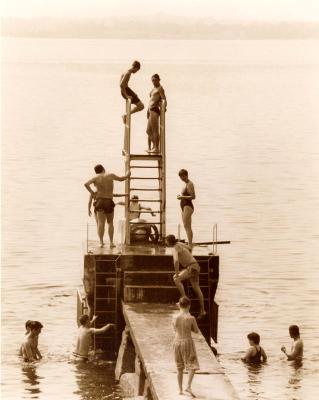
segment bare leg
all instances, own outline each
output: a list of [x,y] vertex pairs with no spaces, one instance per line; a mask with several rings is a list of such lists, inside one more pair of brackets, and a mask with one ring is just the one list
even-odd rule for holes
[[114,233],[114,223],[113,225],[114,212],[111,213],[106,215],[108,226],[108,231],[110,242],[110,247],[114,247],[113,239]]
[[152,146],[152,127],[150,115],[148,119],[146,134],[147,132],[148,138],[148,151],[150,151]]
[[178,369],[178,380],[179,390],[179,394],[183,394],[183,369]]
[[[141,101],[137,103],[131,110],[131,115],[135,113],[143,110],[144,109],[144,105]],[[123,115],[122,116],[123,121],[124,125],[126,123],[126,119],[127,115],[125,114]]]
[[189,279],[189,274],[187,270],[183,270],[179,275],[178,277],[174,276],[174,282],[180,293],[182,298],[183,297],[186,296],[183,284],[182,283],[183,280]]
[[154,144],[154,150],[155,152],[159,152],[159,115],[154,111],[150,111],[150,118],[149,118],[152,129],[152,140]]
[[194,377],[195,371],[196,370],[192,369],[188,371],[188,385],[186,390],[185,391],[189,393],[191,396],[195,398],[196,397],[194,393],[192,392],[191,385]]
[[204,307],[204,300],[202,292],[199,285],[199,281],[198,277],[195,278],[191,277],[190,280],[192,287],[197,296],[199,300],[200,306],[200,312],[198,318],[203,317],[206,313]]
[[104,212],[102,211],[97,211],[97,230],[100,241],[100,246],[103,247],[104,245],[104,241],[103,241],[105,229],[106,216]]
[[189,246],[192,246],[193,238],[193,233],[191,225],[192,221],[192,215],[194,210],[189,206],[184,206],[184,208],[182,214],[183,223],[186,233],[188,241]]

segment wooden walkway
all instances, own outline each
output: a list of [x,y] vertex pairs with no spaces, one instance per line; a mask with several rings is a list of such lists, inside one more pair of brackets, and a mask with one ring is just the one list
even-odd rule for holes
[[[135,351],[142,363],[146,377],[150,386],[153,400],[179,400],[190,399],[190,395],[178,395],[177,375],[172,348],[174,334],[172,326],[172,321],[173,315],[177,313],[177,307],[169,304],[135,303],[128,304],[123,304],[123,314],[133,342],[134,343]],[[193,335],[194,338],[201,370],[195,375],[192,387],[197,399],[200,400],[238,400],[239,398],[231,383],[206,342],[202,334]],[[187,374],[184,377],[184,387],[186,387],[187,379]]]

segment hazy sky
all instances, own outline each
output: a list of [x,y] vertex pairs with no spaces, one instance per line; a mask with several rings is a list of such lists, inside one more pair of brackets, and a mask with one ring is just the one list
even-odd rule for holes
[[319,21],[319,0],[159,0],[155,1],[147,0],[1,0],[1,16],[36,17],[42,16],[59,17],[71,16],[78,17],[135,16],[162,13],[185,16],[189,17],[193,16],[198,17],[211,16],[217,19],[237,19],[260,20],[314,20]]

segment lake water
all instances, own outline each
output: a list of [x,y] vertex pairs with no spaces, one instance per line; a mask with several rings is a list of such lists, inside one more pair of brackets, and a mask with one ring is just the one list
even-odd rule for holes
[[[147,105],[151,74],[159,73],[168,98],[167,125],[167,231],[176,233],[181,214],[175,197],[182,185],[176,173],[182,167],[187,168],[197,190],[193,227],[196,241],[212,239],[212,224],[218,223],[220,240],[232,240],[232,245],[219,247],[221,266],[217,300],[220,306],[218,348],[221,362],[243,400],[316,400],[319,389],[318,271],[319,215],[319,54],[317,41],[142,41],[54,39],[3,39],[3,61],[2,72],[3,94],[2,110],[3,152],[2,242],[3,248],[2,289],[2,393],[4,399],[120,399],[120,391],[113,381],[113,365],[101,361],[79,369],[67,361],[76,332],[75,288],[81,283],[82,245],[86,237],[88,195],[82,184],[93,175],[93,166],[100,162],[115,173],[125,172],[122,157],[123,127],[121,121],[124,105],[119,93],[119,77],[133,59],[142,61],[142,70],[131,78],[131,85]],[[39,320],[45,325],[38,343],[45,359],[31,367],[20,363],[17,352],[27,318]],[[238,360],[248,346],[246,335],[251,331],[259,332],[270,361],[258,370],[250,370]],[[299,324],[305,345],[305,355],[302,367],[296,368],[286,362],[280,350],[281,345],[291,346],[287,327],[291,324]],[[133,116],[133,148],[141,152],[146,147],[145,112]],[[94,224],[90,220],[90,238],[96,238]],[[116,220],[122,218],[123,210],[116,209]],[[123,184],[117,184],[116,191],[123,192]]]

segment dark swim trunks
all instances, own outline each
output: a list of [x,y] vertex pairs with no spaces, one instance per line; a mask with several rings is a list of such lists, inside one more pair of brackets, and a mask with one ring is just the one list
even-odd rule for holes
[[[126,87],[126,93],[128,97],[129,95],[132,99],[131,98],[131,103],[136,105],[136,104],[140,102],[140,100],[137,95],[133,90],[128,87]],[[126,98],[125,94],[123,90],[121,90],[121,94],[124,99],[126,99]]]
[[149,110],[148,108],[147,115],[147,119],[149,119],[150,115],[150,111],[153,111],[159,115],[160,115],[160,108],[156,106],[151,108]]
[[[180,205],[183,212],[185,206],[189,206],[190,207],[194,210],[194,208],[193,203],[191,199],[181,199],[180,201]],[[189,196],[189,192],[188,194],[187,188],[185,188],[182,193],[183,196]]]
[[106,215],[107,214],[113,213],[115,205],[112,199],[104,198],[97,198],[94,204],[94,209],[95,213],[99,211],[103,211]]

